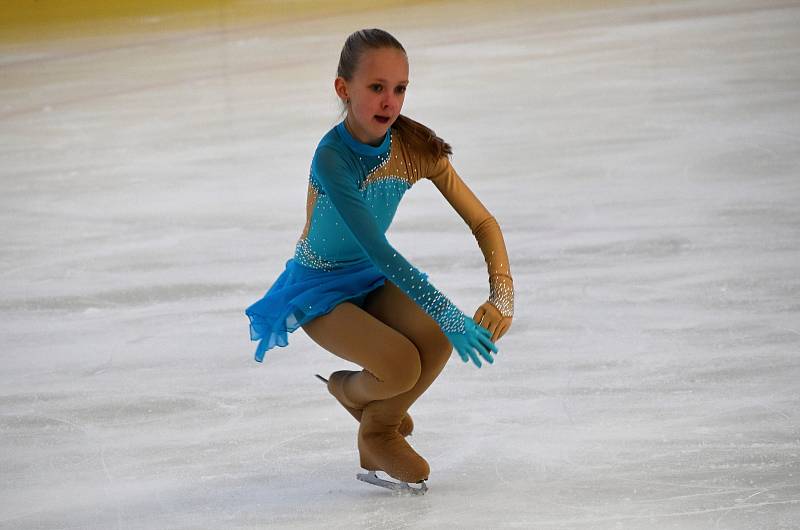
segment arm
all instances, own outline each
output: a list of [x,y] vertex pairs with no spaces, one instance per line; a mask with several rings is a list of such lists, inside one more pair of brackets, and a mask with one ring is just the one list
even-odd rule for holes
[[325,192],[348,228],[374,265],[433,318],[445,333],[465,333],[465,315],[446,297],[427,281],[427,275],[418,270],[390,245],[385,236],[381,231],[358,190],[353,175],[354,171],[334,148],[324,146],[319,148],[312,163],[312,168]]
[[476,239],[487,264],[490,294],[487,302],[476,311],[475,319],[480,323],[483,319],[486,326],[492,333],[492,340],[498,340],[510,326],[513,315],[514,293],[509,261],[502,233],[496,220],[458,175],[447,157],[442,157],[430,165],[427,173],[428,177],[467,224]]

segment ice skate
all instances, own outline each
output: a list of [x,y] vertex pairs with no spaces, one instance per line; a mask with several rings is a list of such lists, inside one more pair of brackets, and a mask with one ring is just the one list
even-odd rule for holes
[[[316,377],[327,385],[329,391],[350,414],[360,423],[362,415],[362,409],[355,406],[351,403],[347,402],[343,392],[341,382],[344,376],[354,372],[344,371],[338,371],[331,374],[330,378],[331,382],[318,374],[315,374]],[[412,418],[407,412],[403,417],[397,431],[404,437],[411,435],[414,426]]]
[[428,479],[430,469],[428,464],[406,441],[397,431],[403,412],[394,410],[384,401],[372,401],[364,408],[358,434],[358,446],[361,468],[374,473],[364,474],[364,478],[358,477],[359,479],[385,487],[391,487],[379,481],[374,471],[382,471],[402,483],[421,483]]
[[428,489],[426,484],[424,481],[420,481],[418,486],[412,486],[406,482],[397,482],[390,480],[383,479],[377,476],[376,471],[371,471],[367,473],[359,473],[355,476],[358,480],[391,490],[402,494],[402,493],[414,495],[424,495]]

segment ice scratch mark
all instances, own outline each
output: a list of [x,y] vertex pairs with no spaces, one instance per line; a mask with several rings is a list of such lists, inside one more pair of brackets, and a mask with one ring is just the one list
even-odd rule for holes
[[[102,466],[107,480],[109,485],[113,485],[114,481],[108,468],[105,457],[105,445],[103,445],[100,450],[100,454]],[[122,520],[121,509],[118,498],[113,499],[117,516],[117,526],[118,530],[122,528]],[[111,495],[107,490],[106,495]]]
[[[731,511],[727,510],[721,514],[715,521],[715,528],[718,528],[720,523],[725,516]],[[750,499],[756,496],[770,490],[762,490],[755,493],[740,501],[741,502],[745,502]]]

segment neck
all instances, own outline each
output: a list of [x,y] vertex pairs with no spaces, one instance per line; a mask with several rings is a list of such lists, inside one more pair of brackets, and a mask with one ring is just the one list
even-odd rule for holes
[[353,138],[357,140],[362,143],[367,144],[374,147],[379,146],[383,141],[386,135],[376,138],[368,138],[366,134],[359,130],[351,121],[349,115],[344,119],[344,124],[346,128]]

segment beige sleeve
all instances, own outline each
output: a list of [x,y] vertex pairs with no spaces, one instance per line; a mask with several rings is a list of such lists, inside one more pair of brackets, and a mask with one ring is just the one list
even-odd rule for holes
[[513,316],[513,305],[514,293],[509,261],[502,232],[496,220],[464,182],[452,166],[448,158],[444,156],[430,165],[424,176],[431,180],[450,204],[468,225],[482,252],[488,269],[490,293],[489,302],[495,306],[503,316]]

